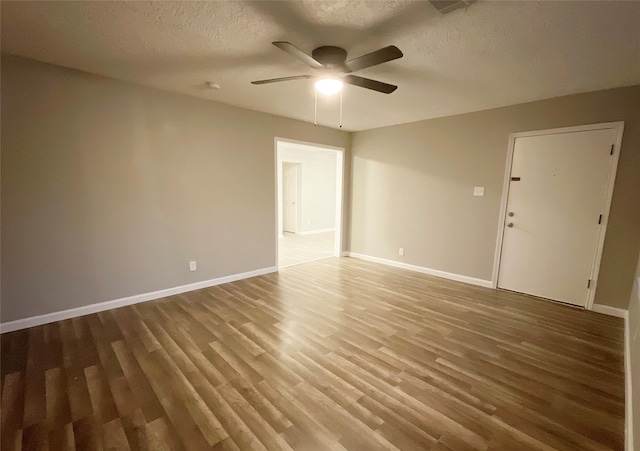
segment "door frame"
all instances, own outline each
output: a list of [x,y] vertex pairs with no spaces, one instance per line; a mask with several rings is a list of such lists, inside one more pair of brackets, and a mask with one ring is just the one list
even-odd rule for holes
[[289,143],[336,151],[336,200],[335,223],[335,234],[334,257],[342,257],[342,248],[344,228],[343,215],[344,196],[345,158],[345,148],[278,137],[274,137],[275,194],[276,205],[275,224],[276,228],[275,233],[275,262],[276,270],[279,270],[279,249],[278,242],[282,227],[281,218],[282,204],[281,184],[282,178],[282,169],[278,163],[278,142]]
[[499,218],[491,287],[497,290],[500,263],[505,226],[507,203],[509,191],[515,142],[517,138],[587,131],[611,129],[616,131],[613,153],[608,175],[602,223],[598,234],[596,252],[592,265],[591,276],[592,283],[589,289],[587,301],[585,305],[585,310],[591,310],[593,306],[604,245],[605,237],[608,225],[610,209],[617,170],[624,127],[624,121],[613,122],[567,127],[515,133],[509,134],[508,150],[505,168]]

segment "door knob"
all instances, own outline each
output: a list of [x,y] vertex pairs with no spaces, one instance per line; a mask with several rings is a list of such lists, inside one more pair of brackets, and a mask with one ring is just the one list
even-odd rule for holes
[[506,226],[511,228],[511,226],[512,228],[514,224],[511,222],[510,222],[506,224]]

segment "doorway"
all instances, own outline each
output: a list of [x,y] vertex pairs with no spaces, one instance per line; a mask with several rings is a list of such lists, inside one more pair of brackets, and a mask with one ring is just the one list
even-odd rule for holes
[[503,199],[501,222],[494,272],[494,285],[498,288],[524,293],[590,309],[593,301],[608,218],[622,134],[622,122],[516,134],[511,136]]
[[343,149],[277,138],[275,143],[276,147],[277,213],[277,248],[276,257],[278,269],[325,258],[340,256],[342,232],[343,164],[344,153]]

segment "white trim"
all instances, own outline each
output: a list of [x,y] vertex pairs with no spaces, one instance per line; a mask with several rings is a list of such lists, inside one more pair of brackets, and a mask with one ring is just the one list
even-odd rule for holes
[[[603,123],[526,132],[512,133],[509,137],[508,151],[504,178],[500,212],[492,278],[491,283],[492,288],[497,288],[499,268],[503,241],[508,194],[514,148],[516,138],[578,132],[596,130],[612,129],[617,130],[613,156],[609,170],[605,203],[603,207],[603,215],[602,226],[599,232],[595,256],[590,277],[592,281],[597,281],[598,279],[609,215],[622,140],[624,122],[615,122]],[[584,308],[592,311],[597,286],[597,282],[592,285]]]
[[624,125],[624,121],[618,121],[614,122],[609,122],[590,124],[557,128],[530,131],[513,133],[512,135],[516,137],[527,137],[549,135],[556,134],[571,133],[607,129],[615,129]]
[[631,358],[630,352],[631,338],[631,332],[629,326],[629,319],[628,314],[624,316],[625,330],[624,358],[625,374],[625,451],[634,451],[633,420],[633,406],[632,381]]
[[60,311],[7,322],[0,324],[0,333],[9,332],[85,315],[157,299],[204,288],[271,273],[276,272],[277,268],[273,266],[243,273],[236,274],[166,289],[131,296],[70,309]]
[[334,240],[334,256],[339,257],[342,251],[343,241],[344,222],[343,219],[344,197],[344,181],[345,175],[344,170],[346,154],[345,148],[336,152],[336,201],[335,224],[334,229],[338,232]]
[[491,281],[457,274],[429,268],[390,260],[352,252],[345,252],[346,256],[382,264],[394,267],[422,273],[438,277],[466,283],[483,287],[491,288]]
[[319,148],[330,150],[338,151],[342,151],[346,150],[342,147],[328,145],[305,141],[290,139],[289,138],[275,137],[276,144],[278,141],[285,143],[296,144],[304,146]]
[[298,234],[303,236],[310,235],[325,233],[330,232],[335,232],[335,226],[334,228],[330,228],[322,229],[307,231],[299,232]]
[[515,142],[515,135],[511,134],[509,138],[507,159],[506,163],[504,176],[498,227],[498,233],[496,243],[496,248],[494,256],[494,262],[492,276],[492,288],[497,289],[499,267],[501,255],[505,224],[509,185],[513,158],[513,153]]
[[599,231],[597,246],[590,279],[595,282],[589,291],[587,302],[585,308],[589,310],[593,308],[601,262],[608,223],[610,215],[610,211],[618,165],[621,146],[624,127],[624,122],[617,122],[615,123],[610,123],[608,128],[612,128],[616,129],[617,136],[614,145],[614,149],[613,158],[609,170],[605,203],[603,206],[603,213],[602,226]]
[[628,313],[626,309],[617,308],[605,305],[599,304],[593,304],[592,308],[591,310],[595,312],[612,316],[620,318],[626,318]]

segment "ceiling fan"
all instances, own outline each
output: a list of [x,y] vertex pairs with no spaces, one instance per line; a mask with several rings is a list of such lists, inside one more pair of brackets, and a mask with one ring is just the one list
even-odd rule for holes
[[250,82],[257,85],[302,79],[317,79],[316,86],[318,91],[330,95],[340,91],[343,83],[368,89],[387,94],[394,92],[398,86],[350,74],[356,71],[397,59],[402,57],[403,53],[396,46],[388,46],[351,60],[347,61],[347,53],[343,48],[332,46],[322,46],[313,50],[311,57],[289,42],[281,41],[271,43],[275,46],[306,64],[312,68],[320,71],[320,75],[301,75],[254,81]]

